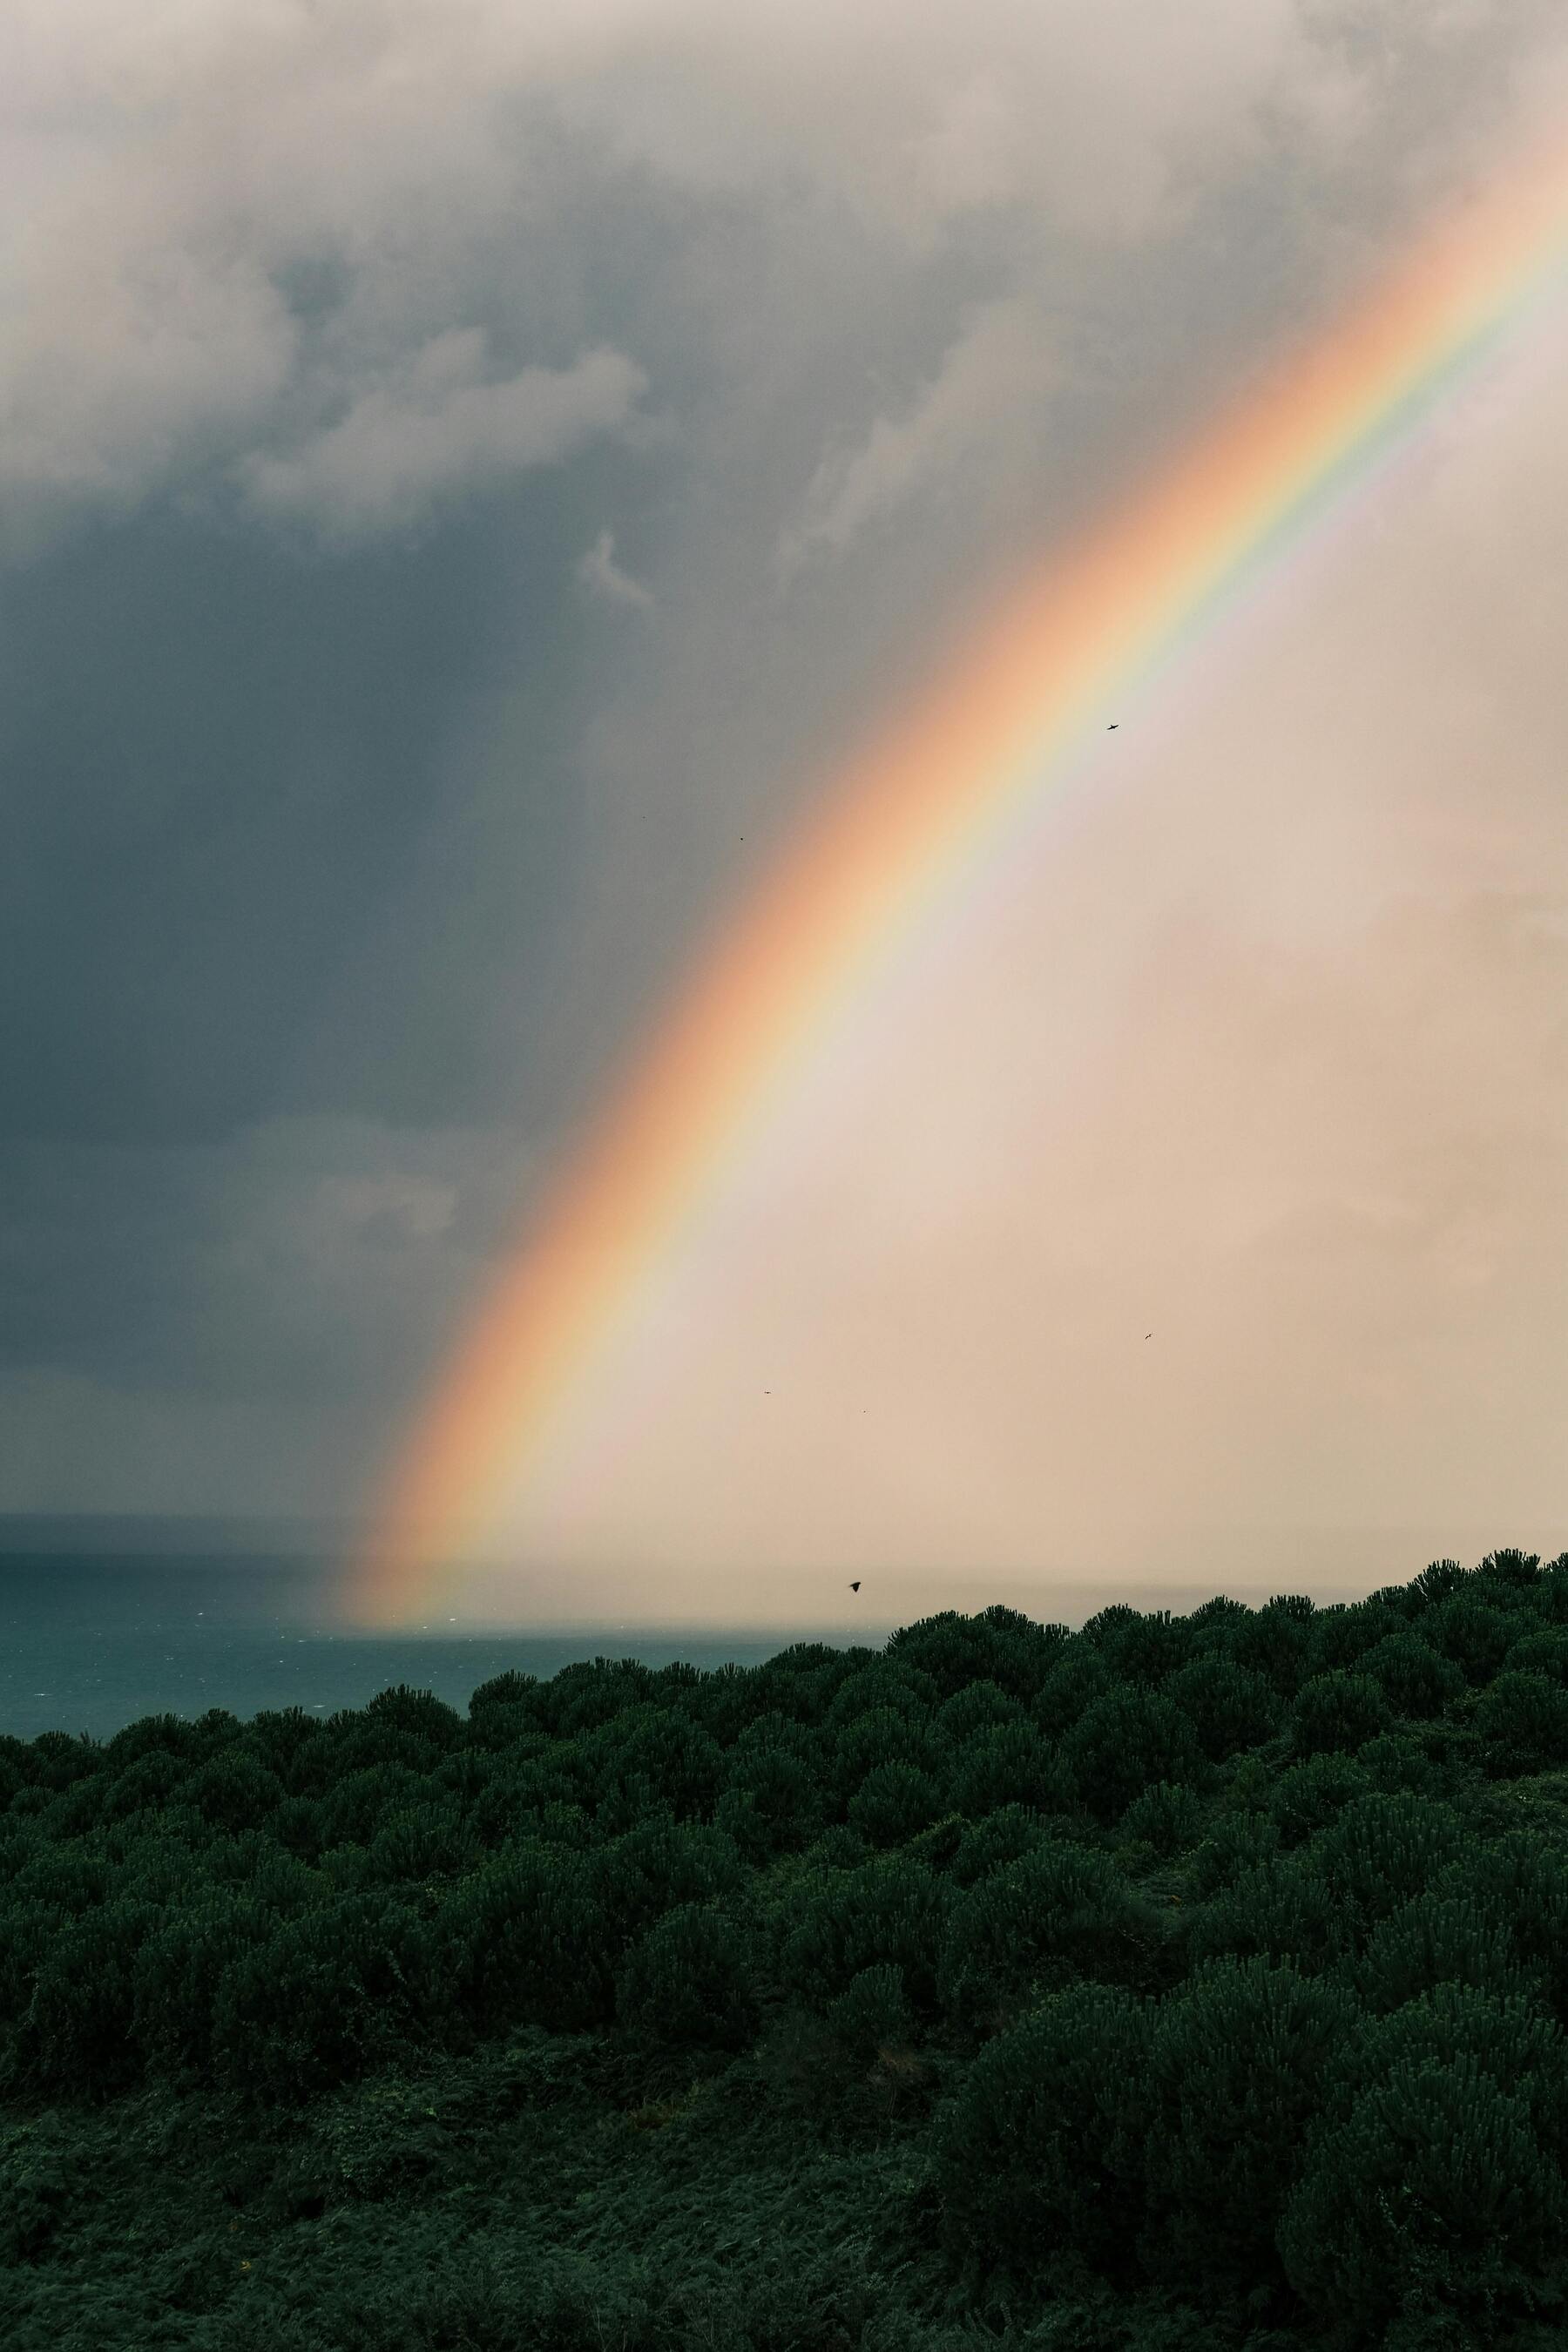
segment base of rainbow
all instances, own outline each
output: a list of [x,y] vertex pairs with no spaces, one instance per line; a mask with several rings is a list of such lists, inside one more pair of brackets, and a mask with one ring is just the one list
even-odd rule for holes
[[580,1403],[644,1295],[839,1018],[940,908],[991,868],[1113,704],[1172,661],[1367,480],[1510,333],[1560,290],[1568,268],[1568,155],[1554,150],[1434,234],[1405,266],[1214,425],[1180,460],[1003,596],[928,693],[843,771],[762,885],[706,946],[666,1016],[533,1212],[395,1461],[374,1538],[357,1566],[346,1601],[354,1617],[394,1625],[429,1606],[436,1588],[485,1546],[502,1494],[514,1497],[572,1407]]

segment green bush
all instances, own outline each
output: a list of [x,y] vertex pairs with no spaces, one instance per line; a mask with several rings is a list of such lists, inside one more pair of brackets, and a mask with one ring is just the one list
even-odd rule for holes
[[1460,1668],[1469,1685],[1479,1685],[1494,1675],[1521,1631],[1512,1614],[1488,1604],[1468,1590],[1462,1590],[1427,1612],[1421,1622],[1422,1636]]
[[1182,1783],[1160,1782],[1136,1798],[1124,1814],[1121,1826],[1125,1835],[1152,1846],[1157,1854],[1168,1856],[1195,1842],[1202,1817],[1202,1802],[1194,1791]]
[[928,1677],[939,1700],[945,1700],[974,1682],[987,1679],[1022,1701],[1032,1697],[1068,1638],[1065,1627],[1037,1624],[1009,1609],[993,1608],[971,1617],[947,1611],[897,1631],[888,1639],[888,1660],[918,1670]]
[[1516,1832],[1457,1857],[1436,1883],[1441,1892],[1469,1898],[1505,1927],[1520,1966],[1546,1984],[1556,2015],[1568,2021],[1568,1863],[1527,1832]]
[[1418,1738],[1410,1733],[1384,1733],[1363,1745],[1354,1758],[1371,1788],[1386,1793],[1404,1791],[1420,1796],[1441,1797],[1448,1791],[1452,1779],[1445,1768],[1428,1756]]
[[1447,1982],[1458,1982],[1500,1996],[1522,1990],[1526,1978],[1507,1925],[1472,1895],[1445,1893],[1429,1887],[1384,1919],[1373,1932],[1354,1974],[1362,2000],[1374,2012],[1391,2011]]
[[1568,1626],[1556,1622],[1524,1634],[1511,1644],[1502,1663],[1505,1670],[1545,1675],[1553,1681],[1568,1685]]
[[1063,1750],[1085,1802],[1102,1822],[1114,1822],[1142,1790],[1159,1781],[1191,1782],[1200,1779],[1203,1764],[1192,1722],[1180,1707],[1163,1695],[1122,1686],[1091,1702],[1063,1742]]
[[54,1932],[40,1957],[20,2035],[24,2080],[43,2089],[100,2095],[125,2086],[139,2072],[139,2056],[131,2034],[134,2008],[134,1968],[139,1948],[160,1917],[153,1906],[120,1900],[109,1902],[79,1914]]
[[404,1808],[392,1813],[372,1838],[366,1853],[371,1882],[391,1885],[455,1877],[478,1865],[483,1855],[480,1843],[467,1828],[456,1805],[426,1804]]
[[1292,1710],[1292,1739],[1296,1751],[1304,1758],[1352,1751],[1387,1727],[1390,1706],[1380,1685],[1370,1675],[1336,1672],[1310,1678],[1297,1693]]
[[176,2082],[210,2080],[213,2064],[213,2026],[220,1995],[226,1981],[273,1931],[275,1920],[249,1891],[202,1885],[180,1909],[164,1916],[136,1952],[133,1972],[133,2037],[149,2070]]
[[1158,2234],[1157,2266],[1201,2292],[1214,2279],[1229,2278],[1257,2287],[1277,2274],[1274,2234],[1300,2164],[1302,2142],[1318,2112],[1327,2067],[1354,2025],[1354,1999],[1342,1987],[1261,1959],[1216,1962],[1162,2005],[1154,2027],[1152,2072],[1158,2104],[1148,2144],[1148,2175]]
[[919,1862],[897,1853],[818,1879],[809,1886],[793,1925],[786,1927],[779,1959],[781,1979],[788,1990],[819,2008],[838,1996],[862,1970],[879,1963],[900,1968],[910,1997],[923,2009],[934,2000],[936,1969],[951,1896],[947,1885]]
[[1370,1791],[1371,1780],[1362,1763],[1339,1754],[1321,1755],[1280,1772],[1269,1794],[1268,1811],[1288,1848],[1297,1846],[1335,1820],[1347,1804]]
[[531,1845],[503,1850],[468,1877],[455,1884],[442,1904],[438,1922],[452,2005],[477,2032],[493,2033],[519,2024],[536,2024],[552,2031],[579,2031],[607,2021],[613,2011],[613,1969],[619,1952],[609,1948],[589,1859],[566,1849]]
[[220,2079],[254,2100],[295,2105],[364,2072],[423,2036],[424,2016],[439,1979],[430,1933],[414,1915],[384,1897],[352,1895],[279,1923],[264,1943],[248,1949],[222,1975],[212,2018],[213,2063]]
[[1169,1611],[1141,1612],[1119,1603],[1090,1619],[1083,1628],[1084,1638],[1095,1643],[1116,1679],[1149,1687],[1160,1686],[1188,1662],[1195,1638],[1187,1620],[1175,1618]]
[[1113,1678],[1099,1650],[1079,1634],[1065,1645],[1043,1680],[1030,1705],[1031,1717],[1047,1738],[1058,1740],[1075,1727],[1090,1706],[1111,1690]]
[[1514,1777],[1550,1769],[1568,1760],[1568,1687],[1543,1673],[1504,1671],[1479,1695],[1474,1719],[1488,1771],[1498,1777]]
[[880,1707],[857,1716],[838,1731],[834,1746],[829,1781],[845,1804],[872,1769],[887,1762],[901,1762],[923,1772],[940,1769],[938,1746],[925,1713]]
[[980,1819],[1004,1806],[1017,1804],[1046,1813],[1068,1811],[1075,1800],[1074,1776],[1061,1754],[1025,1719],[984,1727],[970,1737],[947,1774],[947,1792],[953,1806],[971,1819]]
[[1465,1843],[1462,1824],[1450,1807],[1410,1795],[1374,1792],[1352,1801],[1331,1827],[1320,1832],[1307,1851],[1306,1865],[1328,1885],[1348,1921],[1366,1929],[1422,1891],[1461,1853]]
[[1034,1849],[1053,1834],[1049,1825],[1032,1806],[1009,1803],[963,1827],[948,1865],[948,1876],[958,1886],[969,1887],[984,1875]]
[[936,1715],[936,1727],[942,1737],[961,1745],[984,1728],[1027,1720],[1026,1709],[1019,1700],[989,1679],[980,1679],[959,1689],[941,1705]]
[[1383,1597],[1375,1596],[1353,1604],[1335,1604],[1317,1611],[1311,1624],[1311,1651],[1313,1673],[1344,1669],[1364,1670],[1366,1657],[1387,1639],[1405,1633],[1408,1622],[1405,1614]]
[[1245,1872],[1190,1915],[1185,1932],[1193,1958],[1262,1958],[1294,1966],[1311,1974],[1334,1966],[1347,1948],[1352,1926],[1334,1891],[1298,1855],[1267,1861]]
[[1533,1995],[1499,1992],[1462,1981],[1443,1981],[1391,2012],[1364,2019],[1359,2037],[1347,2046],[1335,2071],[1332,2120],[1344,2121],[1366,2084],[1384,2079],[1399,2067],[1468,2062],[1491,2076],[1504,2091],[1526,2101],[1536,2141],[1560,2168],[1568,2158],[1568,2042],[1555,2021],[1542,2013]]
[[1144,2212],[1143,2172],[1152,2020],[1149,2007],[1124,1990],[1087,1984],[1059,1992],[984,2049],[938,2126],[933,2168],[951,2249],[973,2263],[1031,2275],[1050,2270],[1065,2247],[1101,2272],[1127,2275]]
[[937,1785],[930,1776],[910,1763],[891,1761],[871,1769],[848,1805],[848,1822],[870,1845],[883,1847],[901,1844],[929,1824],[936,1815],[940,1802]]
[[637,2039],[657,2045],[741,2047],[755,2027],[756,2011],[748,1979],[748,1957],[744,1937],[735,1922],[706,1906],[688,1903],[670,1910],[630,1947],[616,1976],[616,2013],[624,2029]]
[[1226,1648],[1237,1664],[1261,1675],[1282,1698],[1290,1699],[1312,1668],[1315,1613],[1312,1603],[1298,1596],[1281,1596],[1226,1626]]
[[1166,1696],[1190,1718],[1204,1755],[1215,1763],[1270,1739],[1280,1725],[1283,1706],[1272,1684],[1264,1676],[1223,1654],[1198,1657],[1173,1675],[1166,1685]]
[[1222,1812],[1214,1822],[1205,1839],[1193,1853],[1193,1867],[1200,1894],[1207,1896],[1228,1885],[1245,1873],[1272,1859],[1279,1845],[1279,1831],[1270,1817],[1244,1811]]
[[858,1972],[847,1989],[829,2007],[826,2017],[831,2032],[839,2040],[852,2063],[863,2067],[870,2064],[883,2051],[909,2044],[916,2031],[913,2011],[905,1992],[901,1970],[887,1964],[878,1964]]
[[1394,2313],[1432,2320],[1455,2310],[1485,2326],[1485,2341],[1499,2343],[1556,2294],[1554,2278],[1568,2218],[1562,2172],[1538,2145],[1528,2101],[1503,2089],[1470,2058],[1460,2057],[1447,2064],[1432,2060],[1397,2064],[1357,2098],[1347,2121],[1317,2137],[1281,2222],[1279,2242],[1288,2278],[1314,2313],[1352,2332],[1356,2342],[1376,2342]]
[[1466,1685],[1463,1672],[1451,1659],[1440,1654],[1413,1632],[1404,1631],[1378,1643],[1363,1659],[1360,1670],[1376,1679],[1397,1715],[1422,1719],[1433,1717],[1463,1696]]
[[1158,1979],[1163,1953],[1160,1916],[1121,1874],[1108,1856],[1079,1847],[1047,1841],[975,1884],[955,1904],[942,1948],[937,1990],[944,2007],[971,2028],[992,2032],[1024,2002],[1079,1976],[1142,1987]]

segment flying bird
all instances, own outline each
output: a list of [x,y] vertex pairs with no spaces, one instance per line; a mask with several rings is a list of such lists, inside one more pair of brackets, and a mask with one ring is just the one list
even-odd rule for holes
[[1120,722],[1110,722],[1107,728],[1106,731],[1116,731]]
[[858,1592],[860,1588],[860,1580],[855,1580],[850,1583],[849,1588],[852,1591]]
[[1146,1339],[1152,1339],[1152,1333],[1148,1331],[1145,1335]]

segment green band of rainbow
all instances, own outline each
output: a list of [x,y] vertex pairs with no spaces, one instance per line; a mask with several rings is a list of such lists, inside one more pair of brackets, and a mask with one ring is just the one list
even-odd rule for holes
[[1568,268],[1568,158],[1553,152],[1444,226],[1403,268],[1199,438],[1176,464],[1011,591],[928,692],[839,776],[760,887],[726,924],[528,1223],[397,1456],[377,1531],[353,1578],[347,1605],[357,1617],[394,1624],[428,1605],[433,1587],[485,1539],[498,1504],[545,1454],[563,1410],[590,1384],[654,1273],[689,1229],[780,1097],[888,960],[910,950],[931,914],[981,874],[1064,772],[1068,757],[1112,701],[1175,658],[1410,436],[1488,351],[1552,296]]

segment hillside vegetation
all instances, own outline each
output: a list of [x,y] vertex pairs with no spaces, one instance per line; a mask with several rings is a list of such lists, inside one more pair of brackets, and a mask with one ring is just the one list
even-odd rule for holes
[[1288,2352],[1290,2347],[1561,2346],[1568,2270],[1568,1560],[1496,1552],[1471,1571],[1447,1561],[1353,1606],[1213,1601],[1185,1619],[1110,1607],[1076,1633],[997,1608],[907,1626],[878,1652],[802,1644],[752,1670],[578,1664],[544,1682],[508,1674],[476,1691],[466,1717],[407,1687],[323,1722],[296,1712],[142,1720],[109,1740],[0,1738],[0,2339],[10,2352],[950,2352],[998,2341],[1048,2352]]

